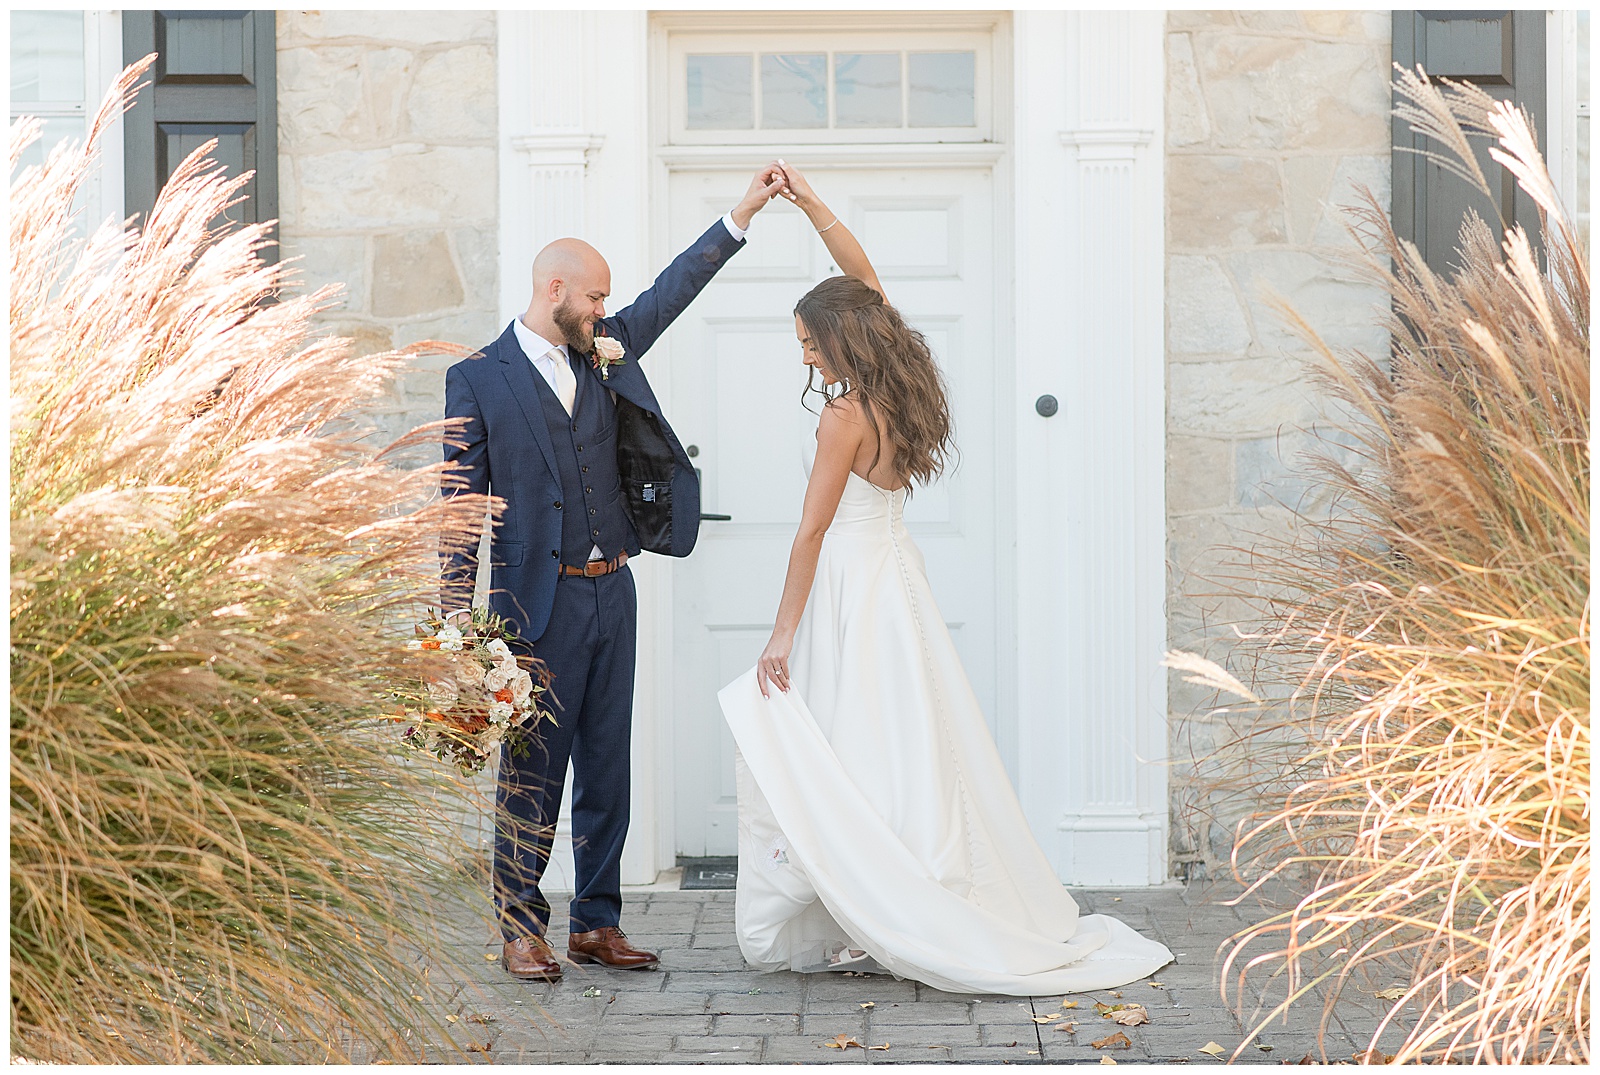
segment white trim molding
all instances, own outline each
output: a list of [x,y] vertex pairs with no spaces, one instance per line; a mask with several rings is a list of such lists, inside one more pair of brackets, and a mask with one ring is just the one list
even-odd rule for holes
[[1576,222],[1579,208],[1578,189],[1578,134],[1580,125],[1587,122],[1589,102],[1579,97],[1578,11],[1572,10],[1552,10],[1547,12],[1546,44],[1547,102],[1546,138],[1547,162],[1559,196],[1572,219]]
[[[844,167],[891,165],[903,168],[942,168],[966,166],[993,167],[1005,156],[1006,146],[995,142],[977,143],[910,143],[834,144],[806,147],[802,150],[779,144],[740,146],[674,146],[661,148],[656,155],[669,171],[688,170],[722,170],[748,172],[752,170],[751,162],[792,155],[799,162],[801,152],[807,152],[806,171],[821,171]],[[825,154],[825,161],[814,164],[812,154]]]
[[[1165,641],[1164,347],[1163,342],[1164,221],[1162,140],[1163,20],[1161,12],[1029,12],[1018,12],[1016,81],[1030,92],[1018,95],[1017,244],[1019,562],[1038,565],[1019,588],[1019,650],[1023,772],[1019,789],[1024,809],[1063,880],[1080,885],[1136,886],[1162,883],[1167,875],[1166,684],[1159,663]],[[1061,411],[1048,418],[1035,413],[1036,396],[1057,396]],[[1039,280],[1041,265],[1059,269]]]
[[564,165],[586,167],[590,157],[604,142],[603,135],[560,131],[512,136],[509,140],[510,148],[529,157],[529,164],[533,166]]

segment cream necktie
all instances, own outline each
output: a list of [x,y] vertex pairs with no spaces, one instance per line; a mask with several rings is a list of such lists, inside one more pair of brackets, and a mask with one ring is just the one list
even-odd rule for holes
[[575,403],[576,387],[576,379],[564,351],[558,346],[546,354],[545,359],[553,364],[555,393],[568,415],[572,415]]

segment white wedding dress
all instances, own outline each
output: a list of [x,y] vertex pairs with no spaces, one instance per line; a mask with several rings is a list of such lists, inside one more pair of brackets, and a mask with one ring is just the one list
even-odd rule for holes
[[792,649],[790,692],[761,697],[753,669],[723,689],[718,697],[737,744],[738,835],[737,934],[744,958],[762,970],[824,971],[840,948],[863,950],[884,970],[948,991],[1038,996],[1116,987],[1149,975],[1173,959],[1167,948],[1106,915],[1081,916],[1029,829],[930,589],[923,560],[902,519],[906,490],[889,492],[851,473],[821,550],[817,571]]

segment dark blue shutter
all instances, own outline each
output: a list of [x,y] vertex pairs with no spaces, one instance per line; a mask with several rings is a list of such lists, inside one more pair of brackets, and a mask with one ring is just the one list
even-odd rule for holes
[[[1475,84],[1498,99],[1514,101],[1533,115],[1543,152],[1548,144],[1544,128],[1547,115],[1545,11],[1410,11],[1392,12],[1392,52],[1394,61],[1409,70],[1419,65],[1430,75]],[[1448,272],[1455,262],[1460,227],[1469,209],[1475,210],[1497,235],[1502,227],[1520,223],[1537,243],[1539,236],[1537,209],[1531,199],[1517,187],[1513,178],[1490,159],[1487,151],[1493,140],[1487,137],[1471,138],[1481,168],[1495,188],[1492,201],[1434,163],[1401,147],[1438,151],[1442,148],[1396,120],[1393,127],[1393,218],[1398,235],[1415,242],[1435,272]]]
[[[228,212],[232,220],[251,223],[278,218],[275,13],[271,11],[157,11],[123,11],[124,62],[132,62],[154,51],[158,57],[145,88],[125,120],[125,199],[128,214],[144,214],[153,206],[159,190],[187,154],[213,137],[219,142],[213,154],[231,176],[254,170],[255,175],[245,190],[248,200]],[[275,247],[264,254],[275,261]]]

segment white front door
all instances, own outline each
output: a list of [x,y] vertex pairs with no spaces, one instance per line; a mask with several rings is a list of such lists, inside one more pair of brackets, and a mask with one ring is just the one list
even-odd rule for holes
[[[818,420],[800,404],[806,377],[793,327],[793,305],[816,281],[839,271],[804,216],[791,205],[775,200],[755,221],[748,243],[677,323],[671,336],[672,424],[702,472],[703,512],[732,517],[703,523],[695,553],[674,565],[673,716],[676,851],[684,855],[730,855],[736,851],[733,743],[715,699],[718,689],[753,665],[770,634],[806,485],[801,453]],[[994,344],[993,170],[987,164],[945,167],[827,166],[824,161],[804,161],[819,193],[860,238],[896,307],[926,336],[945,376],[960,464],[935,486],[916,490],[906,512],[912,534],[925,554],[934,591],[993,731],[996,706],[996,576],[997,474],[995,411],[998,356]],[[738,199],[748,178],[733,171],[674,171],[670,188],[670,242],[680,250]]]

